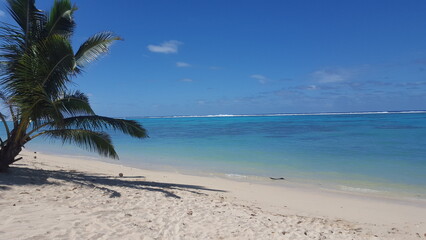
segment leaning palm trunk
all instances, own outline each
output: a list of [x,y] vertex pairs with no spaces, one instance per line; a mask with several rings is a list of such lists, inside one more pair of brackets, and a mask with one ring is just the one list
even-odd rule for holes
[[[74,54],[70,41],[75,25],[73,18],[73,13],[77,8],[71,5],[70,0],[56,0],[49,14],[36,8],[34,0],[7,0],[9,12],[17,25],[2,23],[0,27],[0,97],[3,103],[3,107],[8,110],[8,116],[0,112],[0,118],[4,125],[6,137],[0,139],[0,171],[6,171],[11,164],[18,160],[17,156],[28,141],[40,136],[59,139],[64,143],[72,143],[107,157],[118,158],[109,135],[104,130],[112,129],[137,138],[146,138],[147,134],[144,128],[138,123],[134,121],[110,118],[96,115],[91,107],[87,96],[79,91],[73,91],[68,88],[72,78],[80,74],[86,65],[109,51],[109,47],[112,43],[121,38],[109,32],[103,32],[96,34],[85,41]],[[11,119],[13,126],[10,131],[7,116]]]
[[0,172],[4,172],[8,170],[9,166],[16,161],[20,160],[17,157],[20,152],[21,152],[22,148],[23,147],[18,144],[8,144],[0,149]]
[[[14,128],[10,134],[9,131],[7,127],[7,125],[5,125],[6,130],[7,134],[9,137],[6,142],[1,141],[0,156],[0,172],[6,171],[8,169],[11,164],[19,160],[21,158],[17,158],[18,155],[21,151],[26,141],[25,140],[23,134],[19,134],[22,136],[19,136],[17,131]],[[18,139],[21,141],[12,141],[12,139]]]

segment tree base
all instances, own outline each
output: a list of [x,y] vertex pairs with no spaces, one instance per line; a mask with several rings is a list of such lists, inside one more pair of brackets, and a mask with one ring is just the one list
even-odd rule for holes
[[9,169],[11,164],[12,164],[18,160],[23,159],[21,158],[15,159],[18,155],[21,152],[22,148],[21,146],[6,146],[1,149],[0,150],[0,172],[7,172]]

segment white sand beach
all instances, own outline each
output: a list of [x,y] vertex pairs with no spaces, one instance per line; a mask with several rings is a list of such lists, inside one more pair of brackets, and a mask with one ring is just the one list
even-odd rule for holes
[[[278,186],[229,180],[217,177],[192,176],[176,173],[138,169],[105,162],[34,153],[26,151],[21,155],[25,158],[13,166],[9,173],[0,174],[0,239],[338,239],[426,239],[426,202],[419,200],[401,200],[309,188]],[[124,177],[118,177],[118,173],[123,173]]]

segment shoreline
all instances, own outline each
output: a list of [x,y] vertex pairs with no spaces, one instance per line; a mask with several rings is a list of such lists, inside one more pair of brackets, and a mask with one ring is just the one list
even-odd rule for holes
[[[319,190],[325,192],[346,194],[361,197],[374,198],[380,200],[393,201],[403,203],[421,205],[426,205],[426,192],[418,193],[413,192],[416,190],[406,191],[402,191],[404,187],[408,187],[417,188],[410,185],[406,185],[394,183],[386,183],[380,182],[378,186],[398,186],[388,190],[371,188],[354,184],[350,182],[343,183],[323,178],[309,178],[281,176],[267,176],[247,175],[236,173],[216,172],[198,169],[195,167],[169,165],[165,164],[157,164],[150,162],[143,163],[146,165],[129,162],[123,162],[119,160],[113,160],[96,156],[76,155],[51,153],[40,151],[37,153],[52,156],[57,156],[66,158],[79,159],[91,161],[96,161],[144,170],[168,173],[174,173],[191,176],[206,177],[216,177],[231,181],[244,182],[269,186],[282,187],[299,188],[309,190]],[[284,180],[270,180],[273,178],[284,178]],[[375,184],[377,183],[367,181],[363,184]],[[25,150],[31,152],[31,150]]]
[[[164,229],[167,225],[186,224],[186,230],[174,230],[167,235],[158,236],[158,230],[151,233],[149,229],[142,232],[128,229],[130,236],[141,236],[146,234],[154,238],[187,238],[201,237],[200,228],[208,235],[202,235],[207,239],[217,239],[221,236],[225,239],[284,239],[312,239],[306,237],[305,231],[321,239],[422,239],[426,233],[426,202],[411,202],[357,195],[295,186],[278,186],[231,180],[218,177],[196,176],[178,173],[141,169],[105,162],[36,153],[37,158],[33,159],[34,153],[26,151],[22,154],[24,159],[12,168],[12,180],[0,174],[0,206],[10,206],[1,208],[0,215],[5,217],[5,224],[0,229],[0,236],[23,239],[31,238],[38,234],[37,230],[21,229],[16,234],[7,229],[19,228],[22,221],[27,222],[29,226],[36,226],[40,218],[57,227],[56,219],[67,218],[69,222],[76,224],[87,220],[99,224],[119,211],[120,215],[108,220],[123,227],[130,221],[145,221],[147,217],[144,212],[153,212],[149,217],[159,220]],[[81,229],[77,226],[71,229],[65,225],[63,227],[74,234],[76,229],[82,233],[99,234],[100,229]],[[22,171],[35,172],[34,176],[14,176],[13,172]],[[188,218],[200,214],[198,222],[208,224],[203,227]],[[112,237],[117,229],[112,228],[105,236]],[[27,203],[18,212],[13,204],[20,205]],[[52,214],[58,217],[45,220],[46,216]],[[68,234],[64,239],[79,239]],[[47,206],[37,211],[33,206]],[[48,236],[55,238],[54,232],[50,230]],[[243,222],[247,224],[247,228],[240,227]],[[125,174],[122,178],[117,177],[119,173]],[[270,234],[262,237],[257,233]],[[246,219],[237,225],[240,218]],[[139,217],[130,218],[128,214]],[[152,224],[146,222],[140,226]],[[111,202],[117,204],[110,207]],[[167,209],[172,212],[163,212]],[[27,208],[33,210],[23,211]]]
[[[426,199],[425,177],[424,152],[420,142],[413,139],[423,140],[423,123],[426,115],[422,113],[415,116],[384,116],[377,114],[361,117],[297,117],[292,120],[286,117],[268,118],[261,117],[236,119],[228,117],[214,120],[199,119],[183,120],[137,120],[151,130],[153,135],[143,143],[118,136],[114,142],[122,158],[119,164],[145,169],[176,172],[192,175],[201,175],[206,176],[217,175],[232,179],[240,177],[255,182],[264,178],[269,182],[269,177],[285,178],[287,183],[299,183],[303,185],[312,185],[316,188],[326,188],[334,190],[397,198],[403,196],[408,199]],[[61,143],[52,141],[52,145],[41,142],[34,142],[30,149],[43,150],[47,153],[89,156],[95,156],[73,146],[63,148]],[[106,159],[93,157],[93,159],[110,162]]]

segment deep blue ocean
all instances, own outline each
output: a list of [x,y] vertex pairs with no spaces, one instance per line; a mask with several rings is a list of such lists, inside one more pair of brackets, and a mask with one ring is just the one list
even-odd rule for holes
[[[422,198],[426,198],[426,112],[416,113],[321,114],[307,115],[234,116],[175,117],[145,118],[137,118],[149,132],[150,139],[138,140],[116,133],[112,133],[114,143],[120,156],[120,163],[141,167],[220,174],[241,179],[253,177],[284,177],[289,181],[328,185],[345,190],[392,192],[402,192]],[[30,150],[59,154],[96,156],[76,148],[55,143],[46,144],[42,138],[27,145]]]

